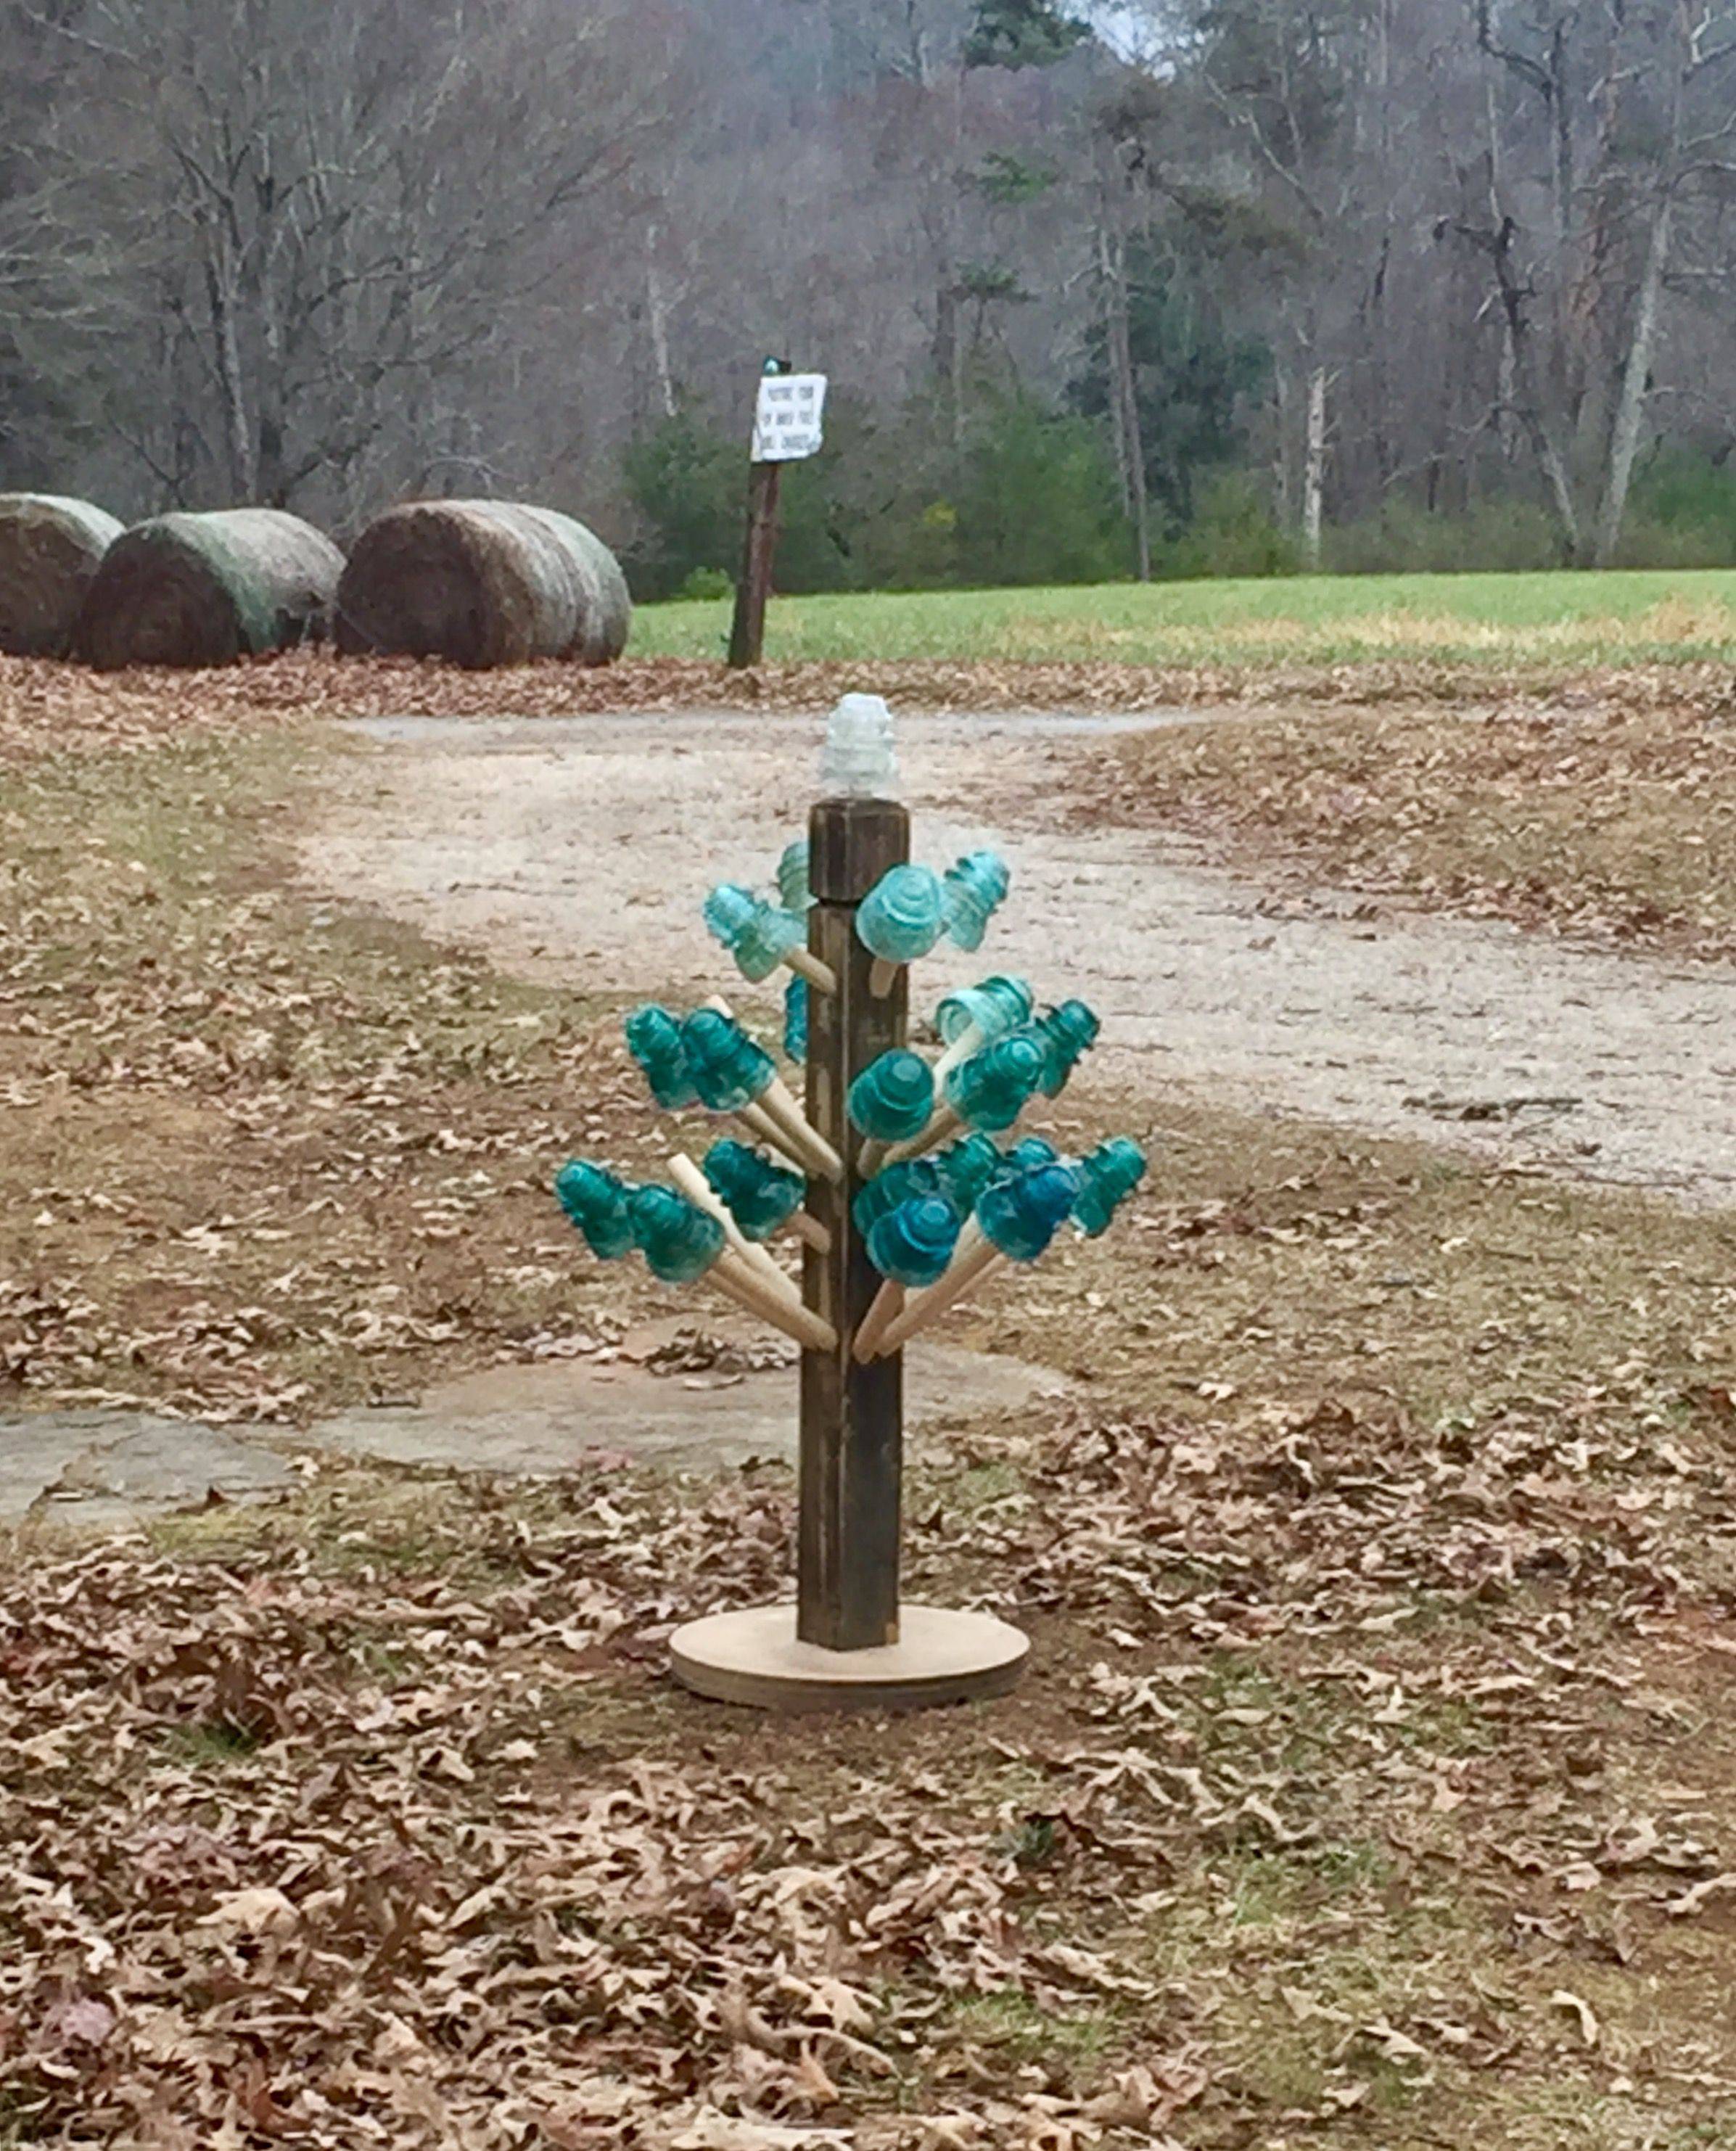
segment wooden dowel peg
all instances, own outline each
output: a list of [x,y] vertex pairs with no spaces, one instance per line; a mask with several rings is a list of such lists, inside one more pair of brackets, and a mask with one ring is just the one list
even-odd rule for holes
[[870,967],[868,975],[868,991],[874,999],[883,999],[890,993],[903,966],[898,963],[883,958],[876,958]]
[[946,1077],[954,1068],[981,1048],[985,1042],[980,1027],[972,1023],[948,1046],[934,1062],[933,1071],[937,1096],[940,1095]]
[[944,1105],[937,1110],[927,1126],[916,1136],[888,1147],[883,1162],[883,1165],[897,1164],[920,1156],[947,1140],[955,1131],[964,1125],[961,1117],[950,1106]]
[[843,1163],[828,1145],[825,1145],[807,1124],[792,1120],[787,1111],[781,1113],[762,1092],[758,1108],[779,1131],[782,1147],[798,1162],[800,1168],[807,1177],[837,1182],[843,1177]]
[[910,1337],[931,1326],[998,1263],[1008,1259],[986,1238],[971,1248],[962,1259],[957,1258],[942,1278],[908,1302],[901,1314],[889,1324],[880,1338],[877,1356],[884,1357],[901,1349]]
[[726,1249],[703,1274],[704,1279],[734,1302],[810,1349],[835,1353],[838,1341],[831,1325],[802,1306],[788,1303],[765,1285],[759,1273]]
[[792,1214],[788,1222],[789,1229],[806,1244],[823,1256],[831,1251],[832,1236],[822,1222],[799,1209]]
[[[777,1151],[805,1176],[837,1180],[843,1178],[843,1160],[813,1131],[782,1081],[777,1078],[759,1101],[741,1107],[732,1116]],[[721,995],[712,995],[701,1005],[731,1021],[737,1020],[729,1003]],[[781,1117],[775,1111],[774,1092],[780,1096],[787,1110]]]
[[814,1170],[810,1156],[759,1106],[749,1105],[733,1116],[740,1124],[773,1149],[791,1165],[806,1177]]
[[856,1332],[853,1344],[853,1355],[858,1363],[865,1364],[875,1355],[877,1347],[887,1328],[902,1312],[906,1302],[906,1288],[889,1279],[884,1282]]
[[759,1096],[758,1104],[797,1141],[807,1148],[824,1177],[836,1182],[844,1178],[844,1162],[835,1149],[814,1130],[781,1078],[775,1077]]
[[879,1172],[886,1160],[888,1147],[883,1141],[868,1140],[863,1141],[858,1153],[856,1170],[858,1179],[865,1182],[872,1179]]
[[731,1212],[707,1182],[701,1170],[689,1156],[677,1153],[668,1160],[671,1177],[691,1201],[713,1217],[723,1229],[731,1249],[762,1275],[768,1288],[795,1306],[801,1305],[798,1290],[766,1248],[749,1241],[740,1229]]
[[835,995],[838,989],[837,976],[831,966],[804,949],[796,947],[787,952],[783,959],[788,967],[819,991],[828,995]]

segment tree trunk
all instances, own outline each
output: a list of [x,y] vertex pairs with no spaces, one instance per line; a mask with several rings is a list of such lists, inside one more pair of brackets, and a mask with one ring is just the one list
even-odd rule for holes
[[648,326],[660,411],[665,418],[676,418],[677,407],[671,358],[667,302],[656,265],[656,249],[660,230],[654,223],[647,236],[645,251],[646,307]]
[[1292,405],[1289,375],[1281,362],[1274,364],[1273,377],[1273,484],[1278,519],[1281,527],[1290,528],[1294,513],[1293,439],[1290,415]]
[[1595,561],[1599,568],[1611,565],[1619,542],[1637,447],[1655,346],[1663,286],[1670,243],[1672,198],[1665,192],[1653,216],[1634,313],[1633,328],[1612,428],[1605,480],[1596,540]]
[[1137,579],[1146,583],[1152,578],[1149,503],[1136,382],[1131,357],[1125,243],[1099,230],[1099,261],[1104,285],[1107,352],[1111,377],[1111,399],[1117,456],[1126,504],[1135,530]]
[[1305,563],[1312,572],[1320,570],[1322,551],[1324,495],[1327,448],[1327,404],[1328,376],[1325,368],[1316,364],[1309,374],[1303,497],[1302,531]]
[[231,284],[227,249],[220,233],[211,230],[207,223],[205,273],[214,348],[214,367],[223,407],[225,434],[230,466],[230,479],[235,501],[245,505],[253,502],[256,474],[253,435],[249,419],[236,317],[235,296]]

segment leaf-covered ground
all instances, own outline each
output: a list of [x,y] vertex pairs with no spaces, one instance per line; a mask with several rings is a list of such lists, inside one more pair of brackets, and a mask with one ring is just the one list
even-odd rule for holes
[[1404,893],[1431,908],[1511,919],[1522,924],[1726,961],[1736,954],[1736,701],[1728,676],[1713,681],[1643,682],[1617,677],[1596,688],[1506,701],[1475,711],[1415,706],[1288,714],[1146,734],[1124,741],[1086,781],[1092,812],[1204,833],[1224,842],[1238,863],[1265,870],[1284,866],[1342,887]]
[[[1128,1228],[995,1289],[956,1331],[1065,1368],[1074,1398],[992,1420],[969,1410],[917,1465],[909,1506],[912,1595],[993,1605],[1032,1630],[1037,1668],[1018,1696],[943,1718],[777,1725],[681,1698],[661,1671],[676,1619],[773,1595],[788,1577],[792,1486],[779,1467],[675,1485],[604,1458],[535,1491],[310,1461],[304,1492],[270,1510],[189,1516],[120,1546],[21,1538],[0,1579],[0,2141],[99,2145],[862,2146],[1512,2147],[1673,2151],[1736,2139],[1736,2042],[1727,2002],[1736,1918],[1736,1747],[1727,1699],[1736,1647],[1736,1228],[1730,1222],[1228,1112],[1182,1091],[1126,1098],[1081,1081],[1064,1100],[1063,1139],[1126,1125],[1148,1136],[1157,1170]],[[387,925],[299,897],[281,863],[302,782],[341,746],[294,712],[256,710],[275,672],[82,696],[51,678],[59,721],[0,773],[0,1403],[134,1397],[276,1428],[490,1359],[607,1349],[650,1295],[575,1261],[543,1193],[551,1161],[591,1142],[633,1160],[649,1134],[603,1009],[513,984]]]

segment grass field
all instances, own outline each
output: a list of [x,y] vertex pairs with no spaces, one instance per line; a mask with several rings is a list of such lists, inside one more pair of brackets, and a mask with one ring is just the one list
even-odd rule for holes
[[[1285,578],[1282,579],[984,590],[863,594],[777,600],[770,613],[766,655],[772,662],[878,660],[1087,661],[1165,665],[1271,663],[1338,664],[1406,658],[1509,666],[1728,660],[1736,655],[1736,569]],[[636,614],[632,650],[638,656],[718,657],[727,639],[731,604],[721,600],[645,605]]]

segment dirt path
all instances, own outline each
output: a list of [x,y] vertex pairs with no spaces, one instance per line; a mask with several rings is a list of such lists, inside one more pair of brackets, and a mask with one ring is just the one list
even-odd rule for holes
[[[904,792],[920,812],[922,853],[937,861],[971,843],[995,843],[1013,863],[1015,890],[991,944],[992,963],[1088,997],[1106,1018],[1104,1072],[1160,1095],[1165,1081],[1376,1131],[1435,1136],[1717,1206],[1736,1197],[1736,973],[1605,955],[1475,924],[1359,917],[1354,900],[1303,917],[1269,910],[1262,891],[1140,831],[1058,828],[1055,804],[1084,735],[1143,720],[903,718]],[[712,880],[764,877],[810,796],[817,723],[787,718],[701,714],[529,721],[375,721],[357,728],[382,752],[347,767],[306,848],[307,873],[321,887],[481,948],[514,970],[689,999],[718,978],[696,908]],[[927,984],[948,984],[983,968],[955,954],[924,968]]]

